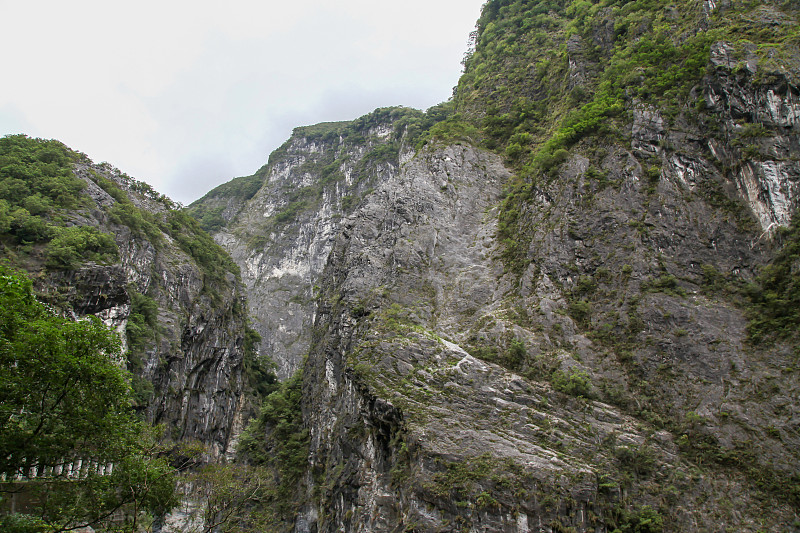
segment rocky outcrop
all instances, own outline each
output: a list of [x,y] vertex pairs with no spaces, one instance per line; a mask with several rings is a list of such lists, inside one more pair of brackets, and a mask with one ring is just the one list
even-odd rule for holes
[[210,458],[217,458],[227,451],[236,408],[243,393],[242,372],[244,331],[246,324],[244,298],[234,264],[227,273],[213,272],[213,242],[196,227],[183,225],[175,205],[145,184],[133,180],[107,165],[94,165],[84,160],[76,164],[74,171],[86,184],[87,205],[66,214],[65,225],[89,225],[113,236],[119,250],[119,262],[107,265],[88,262],[73,270],[51,270],[42,272],[37,280],[38,289],[57,307],[72,313],[76,318],[89,314],[97,315],[120,333],[126,343],[131,320],[138,320],[140,342],[130,348],[128,367],[135,373],[134,386],[139,408],[150,422],[164,425],[174,440],[196,440],[205,444]]
[[[654,520],[676,531],[716,527],[719,498],[737,500],[737,513],[724,514],[724,521],[744,526],[762,515],[761,502],[746,479],[707,469],[699,473],[684,439],[718,438],[720,450],[742,450],[791,475],[795,458],[789,435],[754,443],[751,431],[767,436],[779,404],[787,409],[787,395],[776,403],[753,397],[747,382],[769,382],[792,397],[797,381],[780,375],[780,351],[767,362],[746,356],[741,343],[744,323],[740,312],[717,300],[681,289],[639,293],[654,256],[642,249],[614,258],[641,237],[634,228],[617,236],[596,226],[627,227],[622,210],[640,204],[633,154],[617,154],[606,169],[614,180],[631,171],[631,185],[594,197],[604,215],[576,216],[581,194],[544,190],[530,215],[541,218],[542,232],[531,241],[531,266],[520,276],[507,271],[499,259],[503,246],[495,240],[500,191],[510,174],[496,157],[464,145],[423,150],[378,188],[344,224],[325,271],[314,345],[305,369],[305,412],[311,434],[308,500],[295,531],[455,531],[608,530]],[[680,241],[671,240],[677,262],[690,253],[697,264],[737,262],[753,253],[726,223],[711,232],[732,234],[729,243],[696,256],[688,224],[678,229],[661,208],[660,223],[652,222],[652,235],[684,233]],[[627,352],[588,332],[585,321],[602,320],[616,312],[642,324]],[[596,297],[591,319],[571,310],[581,283],[605,286],[621,282],[621,300],[606,304]],[[566,167],[561,179],[579,189],[586,165],[578,158]],[[775,502],[770,523],[788,523],[793,513],[789,504]],[[659,195],[669,206],[673,184],[662,178]],[[646,418],[650,414],[686,421],[681,427]],[[587,282],[603,265],[609,272]],[[589,237],[610,234],[606,243]],[[713,218],[708,212],[695,215],[700,219]]]
[[[317,285],[343,218],[359,204],[365,194],[397,170],[401,140],[394,124],[401,119],[419,115],[418,111],[399,108],[378,111],[351,123],[332,123],[297,129],[289,140],[271,156],[269,164],[257,172],[263,186],[244,203],[225,207],[221,214],[229,221],[215,233],[215,240],[226,249],[240,266],[248,294],[249,312],[253,319],[253,326],[261,336],[260,352],[276,362],[278,375],[285,379],[299,369],[310,345],[310,332],[316,307]],[[191,206],[195,213],[205,213],[227,201],[224,191],[215,190]]]
[[[781,226],[787,226],[791,215],[798,208],[797,191],[800,181],[800,170],[795,155],[800,149],[800,93],[796,81],[800,72],[762,71],[770,67],[761,65],[753,47],[745,47],[743,54],[737,54],[734,46],[726,42],[716,42],[711,49],[711,60],[714,70],[704,87],[703,96],[706,107],[722,119],[724,135],[709,142],[709,147],[720,163],[733,168],[732,179],[758,219],[763,231],[770,232]],[[759,76],[766,78],[768,82],[757,82]]]
[[[756,36],[796,18],[796,9],[768,2],[751,13],[737,2],[709,2],[651,12],[639,4],[625,8],[496,1],[486,4],[453,106],[459,113],[430,131],[426,143],[412,142],[409,123],[397,118],[369,128],[324,125],[298,130],[265,168],[263,186],[215,236],[233,254],[253,295],[251,309],[269,352],[287,377],[305,354],[302,412],[309,439],[308,468],[298,493],[300,511],[293,523],[275,527],[300,532],[367,531],[658,531],[791,529],[798,507],[798,393],[792,340],[758,345],[748,332],[752,286],[780,243],[776,237],[798,208],[799,144],[797,47],[789,44],[774,53],[725,37],[732,19]],[[389,145],[398,155],[357,178],[355,172]]]

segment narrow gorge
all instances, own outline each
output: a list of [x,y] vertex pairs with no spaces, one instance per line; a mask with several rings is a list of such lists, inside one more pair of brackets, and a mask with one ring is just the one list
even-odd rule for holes
[[[204,516],[218,531],[355,532],[535,532],[800,531],[800,218],[800,5],[782,0],[587,1],[491,0],[485,3],[453,98],[424,112],[402,107],[381,108],[356,120],[299,127],[256,173],[219,186],[185,209],[118,171],[69,150],[64,163],[80,183],[75,201],[45,215],[54,227],[92,227],[113,237],[116,253],[65,260],[55,253],[57,236],[31,241],[11,200],[13,173],[4,170],[0,204],[3,256],[30,273],[42,300],[74,317],[95,314],[124,337],[138,413],[149,422],[165,424],[173,441],[202,443],[201,463],[227,466],[246,497],[222,487],[227,478],[192,482],[171,519],[154,521],[156,531],[187,531],[203,523],[179,519],[193,504],[219,510]],[[33,139],[5,137],[5,151]]]

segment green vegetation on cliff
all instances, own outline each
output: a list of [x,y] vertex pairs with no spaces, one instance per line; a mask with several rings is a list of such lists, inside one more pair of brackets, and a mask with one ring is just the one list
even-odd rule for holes
[[304,425],[302,411],[302,376],[300,371],[283,383],[264,399],[258,416],[251,421],[240,439],[237,451],[238,458],[256,468],[265,467],[275,472],[275,479],[268,487],[262,505],[273,508],[275,512],[275,520],[280,521],[294,518],[303,475],[308,463],[309,437],[308,429]]
[[[16,135],[0,139],[0,257],[31,274],[36,287],[57,312],[69,317],[98,314],[118,328],[124,327],[129,349],[126,354],[108,352],[108,356],[121,358],[115,362],[132,373],[121,397],[138,416],[175,422],[173,436],[188,433],[177,420],[187,425],[193,414],[177,406],[180,387],[187,386],[196,397],[212,396],[211,404],[221,398],[225,407],[211,416],[224,418],[233,416],[229,408],[242,390],[240,349],[245,323],[237,266],[192,217],[179,210],[179,206],[144,183],[135,180],[107,164],[97,164],[57,142]],[[207,371],[192,378],[190,386],[185,374],[195,368],[194,356],[204,361],[225,361],[209,380],[217,380],[213,393],[203,384]],[[227,442],[227,427],[189,431],[197,438]],[[193,332],[186,325],[195,321],[204,325]],[[143,425],[136,430],[144,435],[154,432]],[[209,335],[214,335],[214,346],[208,346]],[[217,336],[216,327],[226,330]]]
[[[86,193],[86,183],[74,175],[74,163],[90,163],[85,156],[72,151],[57,141],[28,138],[22,134],[0,138],[0,243],[4,255],[19,264],[28,264],[31,268],[40,263],[50,269],[74,269],[86,262],[110,263],[119,260],[117,246],[112,235],[86,225],[77,217],[93,203]],[[128,227],[134,235],[146,239],[156,248],[162,247],[165,234],[175,240],[181,248],[195,260],[204,274],[205,288],[212,296],[216,294],[218,286],[226,284],[228,274],[238,275],[238,268],[227,255],[200,226],[195,219],[176,209],[174,204],[147,185],[119,173],[118,177],[128,190],[93,169],[89,177],[115,200],[108,210],[110,222]],[[138,195],[162,207],[162,214],[135,206],[130,195]]]
[[86,320],[74,321],[58,317],[35,299],[31,282],[25,275],[0,265],[0,473],[5,479],[0,485],[0,498],[9,501],[21,494],[28,503],[19,506],[16,514],[9,514],[10,501],[0,502],[0,529],[22,533],[68,531],[87,526],[110,531],[137,531],[143,515],[156,516],[176,506],[175,471],[161,451],[157,441],[158,432],[135,417],[132,407],[128,374],[115,363],[121,357],[119,339],[95,317]]
[[[219,286],[227,285],[227,275],[232,274],[235,278],[239,278],[239,269],[229,256],[202,228],[199,222],[185,210],[179,209],[168,199],[144,187],[141,183],[122,175],[130,191],[126,192],[111,180],[95,172],[90,177],[116,201],[109,211],[110,217],[114,223],[126,226],[137,236],[148,240],[157,249],[162,248],[165,234],[175,241],[182,250],[193,258],[203,274],[204,290],[212,297],[217,298]],[[161,211],[152,211],[138,207],[131,201],[130,194],[137,194],[143,190],[143,195],[161,206]]]
[[779,248],[772,262],[762,269],[757,279],[757,284],[748,289],[753,304],[750,310],[751,321],[749,327],[750,339],[756,342],[768,339],[797,339],[800,334],[800,213],[795,212],[789,228],[780,230],[777,237]]
[[633,106],[655,106],[670,120],[682,113],[695,114],[705,105],[696,88],[710,68],[710,45],[719,41],[732,42],[735,58],[742,65],[749,50],[767,65],[778,57],[791,57],[800,43],[800,30],[790,22],[799,10],[793,2],[732,2],[707,14],[700,2],[684,1],[666,6],[653,0],[620,1],[616,0],[555,2],[519,0],[494,0],[486,3],[475,33],[475,48],[465,62],[465,70],[457,89],[455,103],[458,114],[480,128],[479,138],[486,147],[503,153],[518,172],[518,179],[511,184],[501,217],[500,237],[508,240],[507,257],[513,264],[522,253],[516,240],[519,212],[535,192],[537,184],[566,160],[574,144],[589,136],[587,146],[625,142],[629,136],[630,112]]
[[31,139],[21,134],[0,138],[0,245],[5,254],[17,262],[42,261],[50,269],[73,269],[85,260],[106,263],[117,259],[117,247],[112,237],[93,228],[77,226],[65,227],[68,211],[89,205],[85,193],[86,184],[72,173],[72,164],[84,157],[54,140]]
[[[556,390],[612,403],[652,427],[676,435],[682,455],[707,472],[744,475],[755,497],[797,508],[798,479],[794,446],[778,427],[784,420],[771,402],[796,390],[796,363],[785,357],[800,329],[798,222],[795,211],[789,229],[777,231],[770,244],[754,213],[770,201],[766,176],[754,191],[744,182],[765,166],[778,164],[781,181],[777,204],[792,196],[797,174],[797,127],[795,115],[800,67],[800,3],[787,1],[673,2],[603,0],[556,2],[516,0],[491,0],[486,2],[454,101],[454,114],[429,130],[448,143],[465,132],[477,144],[499,153],[514,172],[502,201],[497,235],[507,270],[526,292],[516,305],[543,298],[515,320],[515,326],[536,328],[531,336],[575,352],[574,361],[591,370],[586,374],[546,368],[527,377],[548,382]],[[470,353],[524,375],[544,356],[513,355],[506,342],[485,332]],[[685,420],[689,406],[719,385],[736,408],[768,410],[761,421],[732,415],[727,406],[692,427]],[[756,399],[747,396],[747,380],[764,380],[770,388]],[[783,421],[764,429],[771,416]],[[749,359],[771,359],[763,367]],[[764,94],[778,103],[764,104]],[[589,361],[587,353],[602,353]]]

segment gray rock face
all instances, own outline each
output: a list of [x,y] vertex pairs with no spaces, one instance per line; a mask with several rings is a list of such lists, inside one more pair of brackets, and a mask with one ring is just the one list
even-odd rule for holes
[[[242,278],[247,288],[250,314],[253,318],[253,326],[263,339],[259,350],[276,361],[278,376],[285,379],[299,369],[310,345],[310,332],[315,310],[315,289],[344,216],[356,206],[367,191],[396,171],[398,147],[393,147],[393,123],[376,121],[358,128],[358,143],[345,138],[347,123],[329,125],[326,134],[299,128],[265,168],[263,185],[252,198],[235,210],[237,214],[215,236],[216,241],[226,249],[241,267]],[[376,157],[380,148],[388,149],[383,155]]]
[[[655,507],[662,487],[678,487],[669,517],[675,531],[714,526],[707,518],[717,498],[735,498],[745,518],[759,515],[759,501],[748,493],[746,482],[712,472],[702,474],[702,485],[687,481],[691,463],[676,444],[679,434],[655,430],[651,424],[604,403],[563,394],[577,392],[588,398],[609,397],[608,391],[627,390],[648,398],[637,381],[650,380],[666,410],[690,413],[725,445],[736,446],[747,437],[717,414],[724,409],[731,420],[746,412],[749,431],[766,431],[772,407],[754,399],[738,379],[781,379],[782,390],[796,390],[796,382],[776,375],[781,356],[769,363],[748,359],[740,345],[744,324],[740,313],[723,303],[698,295],[688,298],[648,292],[637,304],[623,303],[621,311],[646,325],[633,346],[636,374],[601,343],[582,334],[584,327],[569,316],[569,303],[579,272],[605,264],[616,272],[614,254],[628,244],[589,242],[589,235],[604,234],[594,224],[611,225],[641,190],[634,184],[629,191],[595,198],[600,214],[579,220],[551,191],[544,191],[536,215],[547,218],[549,229],[531,241],[532,266],[517,280],[498,262],[497,201],[509,174],[495,157],[464,145],[420,152],[378,188],[343,225],[325,270],[315,343],[305,369],[305,412],[311,433],[310,471],[315,475],[297,531],[396,531],[404,527],[422,531],[554,531],[563,526],[580,531],[607,530],[610,510],[634,501]],[[771,442],[758,445],[758,455],[791,470],[795,446]],[[722,255],[739,263],[751,254],[740,240],[724,250],[710,250],[701,260],[712,261]],[[646,272],[648,252],[630,253],[635,278]],[[690,232],[662,215],[651,231]],[[564,171],[574,187],[580,187],[581,160],[576,160]],[[613,172],[625,173],[632,156],[616,155]],[[790,508],[776,505],[775,523],[790,519]],[[693,246],[680,245],[672,238],[676,261]],[[661,375],[665,360],[673,379]],[[660,196],[669,204],[670,184]],[[679,337],[671,332],[684,327],[688,332]],[[638,483],[620,481],[633,474]],[[480,347],[498,347],[500,355]]]
[[[308,362],[306,380],[310,428],[312,469],[325,473],[322,483],[335,488],[323,497],[324,518],[317,520],[318,531],[335,531],[341,523],[349,530],[393,531],[399,524],[433,531],[460,522],[497,532],[536,520],[548,520],[558,515],[558,503],[547,511],[538,499],[548,492],[556,501],[568,496],[571,489],[558,483],[560,476],[593,476],[581,462],[569,464],[541,444],[542,424],[561,424],[570,433],[578,433],[569,414],[536,408],[548,404],[548,390],[532,386],[522,378],[471,356],[461,346],[478,319],[502,314],[503,284],[497,284],[496,247],[492,241],[500,184],[509,175],[496,158],[468,147],[457,146],[423,152],[404,166],[399,174],[381,185],[348,222],[331,255],[321,309],[317,320],[322,336]],[[500,503],[516,488],[525,486],[526,497],[513,516]],[[592,488],[574,506],[580,516],[587,517]],[[462,467],[467,472],[465,480],[449,480],[449,473]],[[500,476],[508,487],[498,490],[494,477]],[[319,515],[319,507],[307,510],[311,516]]]
[[[515,178],[499,157],[466,143],[429,145],[417,152],[404,141],[403,128],[390,122],[359,131],[364,141],[352,142],[335,129],[321,136],[299,129],[268,165],[263,186],[215,236],[241,266],[250,295],[250,312],[265,341],[261,350],[276,359],[283,378],[303,367],[304,419],[310,434],[309,463],[300,512],[294,523],[282,527],[299,532],[368,531],[610,531],[655,522],[672,531],[713,530],[722,522],[740,530],[789,527],[794,517],[792,497],[776,495],[776,486],[796,480],[798,396],[790,345],[764,349],[747,346],[745,310],[723,292],[708,288],[710,274],[748,282],[770,257],[775,228],[786,225],[797,207],[798,137],[794,87],[732,74],[724,42],[711,54],[715,68],[696,91],[719,126],[710,134],[702,120],[683,115],[667,118],[657,107],[632,100],[627,142],[575,147],[555,174],[530,186],[524,202],[503,199]],[[376,163],[371,155],[389,146],[397,150],[396,159]],[[517,208],[514,233],[509,234],[508,210]],[[760,473],[782,482],[765,485]]]
[[[654,520],[675,531],[714,529],[720,521],[748,531],[760,523],[779,530],[793,521],[792,499],[759,494],[756,471],[789,482],[796,475],[798,382],[791,372],[791,347],[748,348],[744,310],[705,283],[710,271],[748,281],[771,254],[771,234],[796,208],[798,134],[790,95],[777,102],[777,87],[731,78],[724,65],[705,79],[706,106],[724,126],[712,136],[682,115],[668,120],[654,107],[632,101],[629,144],[574,149],[553,178],[533,184],[524,203],[503,202],[504,188],[515,179],[499,157],[468,144],[430,145],[418,152],[402,147],[396,163],[375,167],[367,187],[349,177],[367,152],[343,150],[336,138],[323,143],[296,135],[272,164],[266,184],[216,238],[232,251],[255,295],[251,308],[266,334],[269,353],[280,358],[284,377],[299,364],[286,339],[300,339],[309,356],[303,368],[304,418],[310,433],[309,464],[302,507],[293,527],[296,532],[371,531],[609,531]],[[758,151],[774,158],[748,157],[737,141],[740,127],[725,100],[738,101],[763,130]],[[274,223],[308,189],[316,200],[296,211],[291,225]],[[516,205],[516,235],[498,218]],[[325,183],[320,161],[344,176]],[[266,236],[254,249],[249,238]],[[355,206],[343,198],[359,194]],[[521,250],[509,262],[509,248]],[[704,464],[732,464],[731,470]]]
[[[795,345],[758,346],[748,342],[747,298],[735,289],[753,280],[774,255],[776,231],[797,211],[800,141],[796,63],[769,56],[745,43],[715,42],[710,48],[708,68],[674,101],[631,91],[607,108],[611,132],[577,132],[550,163],[536,166],[536,143],[549,137],[521,115],[548,116],[540,109],[562,96],[578,106],[589,99],[606,57],[615,51],[620,12],[607,8],[578,36],[564,36],[563,55],[542,62],[564,79],[548,79],[523,56],[486,58],[480,73],[468,73],[458,111],[484,126],[485,139],[454,142],[460,135],[444,128],[448,143],[432,141],[417,151],[404,124],[389,121],[343,135],[341,128],[300,129],[271,160],[263,186],[216,236],[242,267],[264,351],[276,358],[284,377],[302,365],[304,422],[310,436],[310,450],[297,519],[275,528],[300,532],[481,531],[485,532],[790,530],[796,525],[800,405]],[[508,135],[509,162],[476,146],[491,145],[514,117],[531,130]],[[755,25],[784,25],[790,10],[774,4],[746,14]],[[730,1],[707,1],[696,6],[702,32],[718,11],[734,9]],[[626,21],[629,43],[648,36],[654,22],[645,16]],[[667,9],[659,25],[680,20],[679,9]],[[521,165],[513,154],[532,149],[531,165]],[[397,151],[390,161],[375,159],[387,147]],[[503,25],[503,9],[496,3],[493,16]],[[548,14],[553,28],[560,28],[557,14]],[[555,116],[566,113],[560,100]]]
[[74,172],[87,183],[87,192],[93,205],[70,214],[70,223],[93,226],[113,235],[119,248],[119,262],[111,265],[86,264],[76,270],[53,271],[37,281],[39,288],[60,307],[69,309],[76,316],[95,314],[117,330],[123,340],[132,311],[132,291],[147,296],[157,307],[157,335],[145,343],[140,364],[134,371],[142,382],[152,384],[152,393],[140,400],[140,406],[149,421],[165,424],[171,436],[177,440],[197,440],[207,445],[209,456],[215,458],[226,452],[230,440],[234,417],[242,394],[242,347],[246,317],[239,282],[232,272],[223,282],[212,281],[197,260],[181,248],[174,237],[155,225],[149,234],[135,231],[114,216],[114,208],[119,201],[96,183],[98,177],[107,180],[131,203],[150,215],[153,224],[168,224],[170,201],[106,165],[93,165],[80,163]]
[[746,56],[741,72],[738,62],[731,58],[733,46],[721,41],[712,47],[711,62],[717,67],[703,90],[704,103],[723,120],[723,139],[709,140],[709,148],[719,163],[735,168],[733,180],[755,215],[764,231],[773,231],[780,226],[787,226],[792,212],[798,208],[797,191],[800,181],[800,168],[795,155],[800,149],[800,91],[785,73],[772,73],[774,81],[764,84],[753,84],[752,77],[759,71],[756,56]]

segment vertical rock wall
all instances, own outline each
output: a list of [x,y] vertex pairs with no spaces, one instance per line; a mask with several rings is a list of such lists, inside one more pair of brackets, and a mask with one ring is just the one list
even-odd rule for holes
[[[278,375],[285,379],[299,369],[308,350],[319,280],[334,240],[339,232],[343,218],[359,204],[366,193],[397,171],[400,140],[393,123],[405,110],[382,110],[351,123],[335,123],[297,129],[287,143],[271,156],[269,165],[258,172],[264,179],[262,187],[240,207],[225,215],[231,217],[226,226],[215,233],[215,238],[231,255],[241,268],[243,281],[247,288],[250,314],[253,318],[253,326],[263,338],[259,351],[276,361]],[[215,197],[211,194],[192,206],[214,205]]]
[[[142,360],[134,371],[144,391],[139,405],[148,420],[165,426],[175,440],[197,440],[208,446],[209,457],[216,458],[227,451],[237,405],[243,392],[242,375],[243,341],[246,320],[244,297],[236,274],[230,271],[223,281],[213,281],[194,257],[185,251],[168,231],[171,202],[107,165],[79,163],[74,172],[86,182],[91,206],[69,213],[66,224],[90,225],[113,235],[119,249],[119,263],[108,265],[86,263],[76,270],[51,271],[38,278],[37,285],[57,307],[70,309],[76,316],[94,313],[119,332],[123,341],[132,310],[132,291],[150,298],[157,307],[156,329],[138,357]],[[141,211],[140,219],[154,222],[149,234],[114,215],[120,197]],[[181,232],[193,237],[191,228],[181,228]]]

